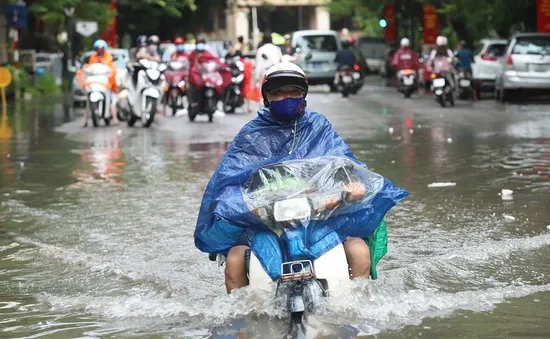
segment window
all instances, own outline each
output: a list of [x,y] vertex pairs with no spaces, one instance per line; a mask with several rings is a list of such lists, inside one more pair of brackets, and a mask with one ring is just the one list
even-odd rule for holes
[[542,36],[534,36],[530,37],[518,37],[512,51],[512,54],[535,55],[550,55],[550,37]]
[[493,44],[489,45],[485,53],[488,57],[500,57],[504,55],[507,45],[505,44]]
[[335,52],[338,50],[338,46],[337,41],[335,36],[331,35],[307,35],[299,37],[297,43],[297,47],[298,47],[304,50],[308,50],[326,52]]

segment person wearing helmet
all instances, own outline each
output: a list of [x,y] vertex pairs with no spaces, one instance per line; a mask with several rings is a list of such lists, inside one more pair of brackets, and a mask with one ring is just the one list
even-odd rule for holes
[[[104,40],[101,39],[94,41],[93,46],[94,52],[91,54],[87,64],[102,63],[110,67],[111,69],[110,83],[111,91],[111,114],[115,125],[119,124],[116,112],[116,94],[118,91],[118,87],[116,81],[116,67],[113,56],[107,51],[108,47],[107,43]],[[88,121],[88,117],[89,113],[87,107],[85,110],[84,119],[82,127],[87,127]],[[82,68],[77,75],[80,79],[82,76]]]
[[188,59],[188,55],[185,50],[184,47],[185,40],[181,37],[177,37],[174,39],[174,43],[176,47],[176,51],[171,55],[170,60],[175,61],[181,61],[186,60]]
[[[233,224],[219,207],[229,199],[230,192],[241,192],[241,178],[247,177],[249,173],[264,166],[288,160],[305,159],[325,155],[353,157],[352,152],[323,115],[318,113],[307,107],[306,97],[309,89],[308,81],[303,70],[294,63],[281,62],[268,69],[262,81],[261,92],[265,106],[258,111],[258,116],[243,127],[233,141],[210,181],[203,197],[194,235],[196,247],[203,252],[210,253],[209,257],[213,262],[219,254],[226,257],[225,282],[227,293],[248,285],[246,255],[250,256],[250,245],[247,233],[243,227]],[[372,271],[369,247],[363,239],[346,236],[344,245],[352,278],[369,277]],[[351,182],[345,186],[348,201],[358,201],[366,195],[366,188],[361,182]],[[231,205],[234,210],[250,211],[243,200],[242,206]]]
[[337,67],[334,78],[334,84],[338,86],[339,80],[340,72],[343,68],[348,67],[353,68],[357,61],[355,55],[352,50],[350,45],[349,40],[342,40],[341,43],[342,49],[338,50],[336,54],[335,60]]
[[146,59],[158,62],[162,61],[161,60],[158,50],[158,47],[160,43],[160,39],[155,34],[147,39],[146,46],[141,46],[138,50],[136,54],[136,62],[142,59]]
[[409,39],[405,37],[401,39],[400,44],[400,48],[396,52],[393,57],[392,64],[396,72],[397,79],[400,78],[404,69],[413,69],[417,72],[420,67],[419,58],[416,52],[410,48],[410,43]]
[[136,62],[137,58],[136,60],[137,52],[142,48],[146,48],[147,46],[147,38],[145,35],[141,35],[137,37],[135,45],[130,51],[130,56],[131,62]]
[[448,39],[444,36],[438,36],[436,39],[436,48],[431,51],[429,59],[433,71],[438,72],[437,68],[435,64],[436,59],[442,61],[437,65],[442,65],[442,69],[447,70],[448,75],[445,75],[447,79],[454,88],[455,81],[456,73],[451,65],[454,59],[454,55],[452,51],[448,47]]
[[196,68],[201,64],[210,61],[215,61],[219,62],[219,58],[217,58],[213,55],[207,49],[206,40],[203,36],[199,36],[196,41],[195,50],[190,53],[189,58],[190,68]]

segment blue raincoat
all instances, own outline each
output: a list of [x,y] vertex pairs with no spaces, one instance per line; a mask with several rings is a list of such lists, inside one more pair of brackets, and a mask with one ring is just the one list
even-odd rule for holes
[[365,238],[373,234],[385,215],[395,204],[408,195],[407,191],[395,186],[385,178],[383,188],[369,204],[367,208],[352,213],[335,216],[323,227],[312,227],[316,221],[309,221],[310,225],[286,233],[280,238],[273,232],[254,214],[250,210],[243,198],[242,189],[251,173],[267,165],[298,159],[309,159],[324,156],[333,156],[346,157],[365,167],[367,166],[355,158],[349,148],[324,116],[306,107],[305,113],[292,123],[283,123],[274,119],[267,108],[258,111],[258,117],[245,125],[235,138],[211,179],[204,194],[194,235],[196,248],[204,252],[226,255],[230,248],[236,245],[242,236],[247,236],[253,251],[270,277],[275,280],[279,278],[281,263],[287,260],[306,259],[315,260],[342,242],[349,236]]

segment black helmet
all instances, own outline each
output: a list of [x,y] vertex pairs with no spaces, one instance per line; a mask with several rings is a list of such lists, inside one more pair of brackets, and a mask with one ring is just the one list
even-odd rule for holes
[[269,93],[284,87],[296,87],[304,91],[304,97],[307,96],[309,85],[305,73],[300,67],[293,63],[287,62],[281,62],[268,69],[263,79],[261,89],[264,105],[268,106],[267,93]]
[[136,40],[136,46],[139,47],[143,47],[147,45],[147,37],[144,35],[139,35]]

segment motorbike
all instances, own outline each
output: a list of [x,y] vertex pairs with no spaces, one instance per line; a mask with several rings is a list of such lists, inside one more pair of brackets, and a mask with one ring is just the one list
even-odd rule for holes
[[138,120],[141,120],[144,127],[149,127],[153,123],[157,107],[161,99],[161,94],[164,87],[165,79],[164,72],[167,68],[167,65],[146,59],[140,59],[137,63],[127,65],[128,71],[131,76],[127,84],[128,93],[126,97],[127,105],[122,104],[118,107],[126,106],[129,111],[125,112],[128,118],[127,120],[128,126],[133,127]]
[[417,90],[417,82],[416,73],[414,69],[404,69],[399,72],[398,90],[404,94],[405,98],[410,98],[412,93]]
[[471,76],[463,71],[460,71],[458,75],[458,84],[459,98],[463,100],[469,100],[473,98],[473,94],[472,81]]
[[244,85],[244,65],[239,56],[224,60],[228,66],[229,71],[223,73],[225,92],[223,98],[224,113],[234,113],[236,109],[244,104],[244,99],[242,90]]
[[338,85],[343,97],[348,97],[350,93],[352,93],[355,82],[353,76],[352,68],[348,66],[344,66],[338,71],[339,73],[339,83]]
[[87,99],[86,102],[87,108],[92,120],[93,126],[98,128],[101,118],[105,123],[105,125],[109,125],[112,119],[111,110],[111,99],[112,87],[110,81],[112,71],[110,67],[101,63],[93,63],[95,64],[86,65],[79,74],[79,81],[86,94]]
[[221,67],[216,61],[209,61],[198,65],[198,71],[191,71],[189,79],[191,87],[190,103],[188,117],[193,122],[198,114],[207,114],[209,118],[209,122],[213,122],[213,115],[217,109],[217,103],[224,94],[223,83],[223,79],[221,73]]
[[[329,296],[330,291],[338,289],[342,283],[349,280],[348,264],[342,242],[338,240],[336,246],[317,257],[311,257],[310,246],[316,238],[321,238],[335,217],[365,208],[383,187],[383,177],[358,165],[348,158],[328,156],[304,160],[293,160],[266,166],[251,173],[243,188],[243,197],[250,211],[260,219],[270,230],[271,243],[276,244],[267,259],[260,252],[270,251],[252,238],[250,251],[245,256],[248,262],[248,270],[249,284],[251,288],[272,291],[275,286],[276,302],[287,311],[290,317],[290,336],[298,337],[305,332],[308,315],[315,311],[321,298]],[[358,202],[348,202],[344,186],[352,182],[359,182],[366,186],[366,195]]]
[[165,88],[165,94],[164,99],[172,111],[172,115],[176,114],[178,108],[184,108],[184,99],[186,95],[186,91],[187,84],[185,80],[188,74],[189,68],[188,60],[182,61],[174,61],[169,62],[165,74],[167,85]]
[[453,76],[451,71],[451,67],[452,59],[442,57],[438,58],[434,61],[434,65],[431,76],[432,80],[432,91],[435,95],[435,98],[439,103],[442,107],[446,107],[447,101],[453,107],[455,103],[454,97],[454,93],[455,89],[453,84],[450,80]]

